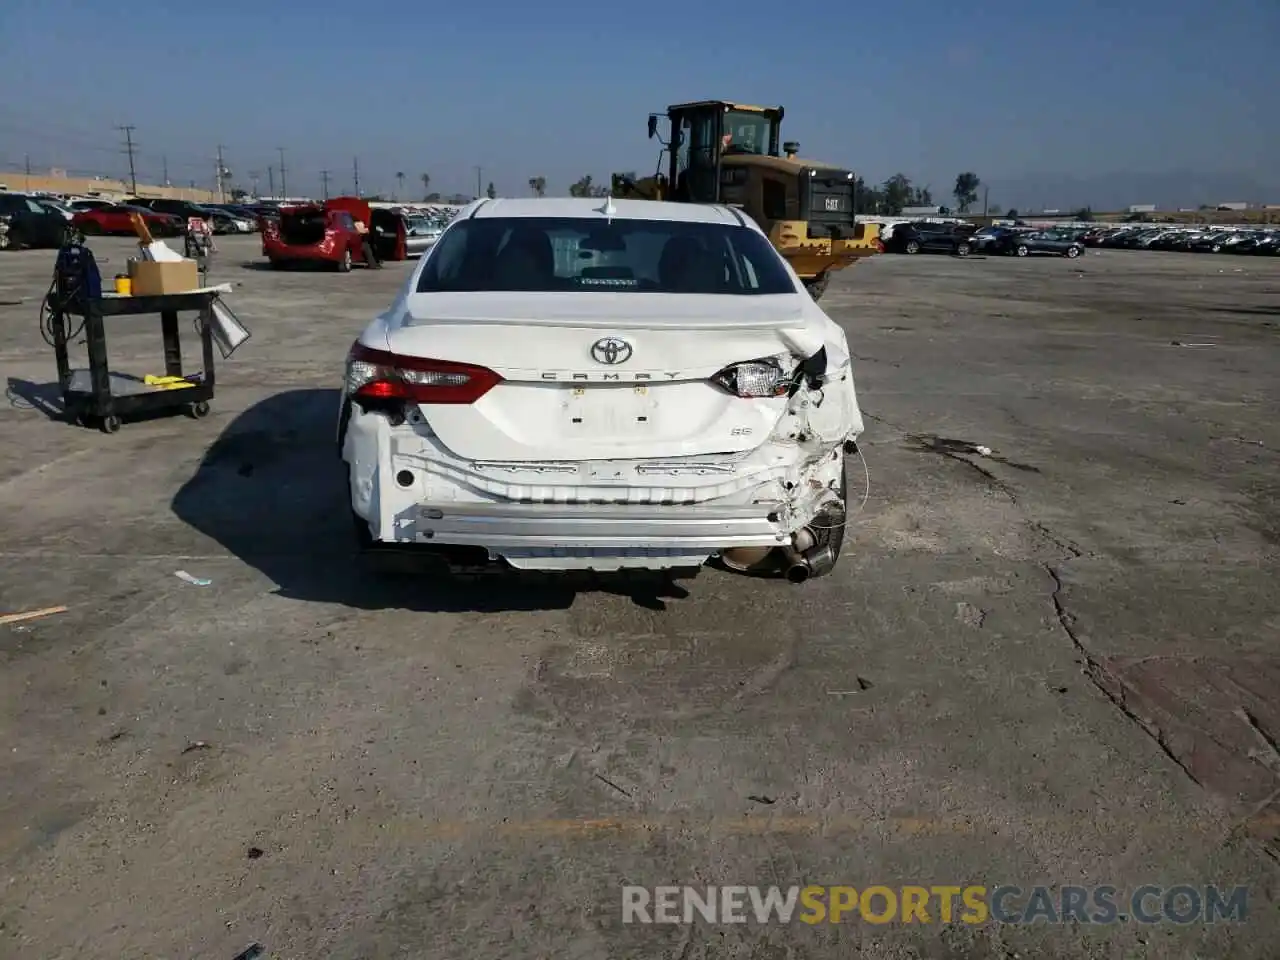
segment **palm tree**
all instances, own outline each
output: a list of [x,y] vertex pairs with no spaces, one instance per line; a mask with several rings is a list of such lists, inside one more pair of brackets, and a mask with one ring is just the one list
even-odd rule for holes
[[399,192],[403,192],[403,188],[406,174],[402,172],[397,172],[395,175],[399,185]]
[[529,179],[528,183],[535,196],[540,198],[544,196],[546,187],[546,178],[542,176],[538,176]]
[[422,183],[424,195],[424,199],[430,194],[429,187],[431,179],[430,174],[423,172],[425,173],[420,174],[420,179]]

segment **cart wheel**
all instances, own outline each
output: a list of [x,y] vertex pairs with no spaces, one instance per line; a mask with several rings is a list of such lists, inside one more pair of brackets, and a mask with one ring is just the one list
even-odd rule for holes
[[201,419],[208,415],[210,411],[210,405],[205,401],[200,401],[190,405],[189,412],[192,417],[196,419]]
[[117,416],[113,414],[102,418],[100,422],[100,428],[104,433],[113,434],[119,431],[121,427],[121,419]]

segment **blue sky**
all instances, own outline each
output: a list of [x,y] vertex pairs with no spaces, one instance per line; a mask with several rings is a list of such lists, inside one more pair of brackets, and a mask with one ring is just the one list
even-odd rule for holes
[[280,161],[275,148],[284,147],[290,193],[319,191],[319,170],[331,169],[335,191],[350,190],[352,157],[359,155],[364,192],[395,190],[394,172],[431,173],[433,190],[474,192],[476,166],[505,193],[527,192],[528,177],[544,174],[553,193],[586,172],[601,180],[614,170],[653,170],[657,145],[645,139],[645,116],[679,100],[721,97],[786,106],[784,133],[808,155],[848,167],[877,182],[898,170],[945,195],[960,170],[973,169],[1008,203],[1084,203],[1093,198],[1058,195],[1094,190],[1122,175],[1165,185],[1205,178],[1224,189],[1264,190],[1280,203],[1280,128],[1275,117],[1280,80],[1279,0],[1071,0],[1067,3],[922,0],[869,4],[776,4],[753,0],[650,5],[597,1],[447,3],[222,0],[214,4],[33,0],[0,1],[0,166],[53,165],[119,174],[127,169],[114,125],[136,124],[140,173],[154,181],[167,156],[171,180],[209,184],[219,143],[239,181]]

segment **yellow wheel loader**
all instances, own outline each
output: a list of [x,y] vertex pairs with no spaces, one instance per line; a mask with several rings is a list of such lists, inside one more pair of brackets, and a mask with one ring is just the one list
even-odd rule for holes
[[883,250],[878,225],[856,223],[855,175],[849,171],[798,157],[799,145],[791,141],[778,146],[783,107],[762,107],[717,100],[670,105],[665,116],[669,125],[665,140],[659,135],[660,113],[649,116],[647,134],[663,143],[656,175],[637,180],[626,174],[613,174],[612,193],[615,197],[732,205],[753,218],[796,272],[815,300],[820,298],[834,272]]

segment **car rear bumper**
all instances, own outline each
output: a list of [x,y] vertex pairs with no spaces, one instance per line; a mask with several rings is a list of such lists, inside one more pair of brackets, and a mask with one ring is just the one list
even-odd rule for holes
[[378,546],[409,546],[451,552],[448,548],[466,548],[521,569],[568,570],[666,569],[699,566],[713,555],[734,547],[784,547],[834,494],[842,475],[843,453],[839,441],[812,446],[767,443],[749,454],[690,457],[686,463],[645,464],[657,471],[646,481],[612,485],[590,480],[592,464],[606,463],[625,469],[625,461],[583,461],[575,472],[566,464],[497,464],[490,470],[458,458],[406,425],[391,427],[384,418],[352,409],[342,435],[343,458],[348,464],[352,513],[367,527],[369,541]]
[[692,567],[703,564],[710,555],[732,547],[778,547],[790,542],[790,536],[778,519],[777,505],[723,506],[711,504],[673,506],[491,503],[423,505],[397,518],[396,544],[475,546],[519,569],[559,570]]
[[424,542],[438,541],[452,544],[482,546],[495,549],[545,547],[573,550],[618,550],[644,548],[701,552],[704,556],[719,549],[734,546],[775,546],[787,542],[790,534],[779,520],[782,504],[718,505],[612,505],[495,503],[483,504],[423,505],[399,519],[398,531],[404,538]]
[[337,263],[342,260],[344,248],[340,246],[328,247],[320,244],[304,245],[298,245],[279,243],[264,244],[264,255],[269,259],[275,261],[312,261]]

